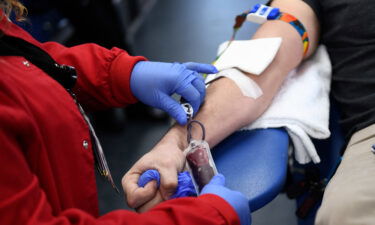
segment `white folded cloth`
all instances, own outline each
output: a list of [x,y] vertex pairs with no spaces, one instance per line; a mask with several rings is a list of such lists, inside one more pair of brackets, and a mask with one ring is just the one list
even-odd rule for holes
[[292,140],[295,158],[299,163],[304,164],[308,163],[312,160],[315,163],[319,163],[320,159],[310,138],[323,139],[330,137],[329,124],[329,96],[331,76],[331,65],[327,51],[325,46],[319,46],[315,54],[288,75],[277,95],[274,98],[268,109],[255,121],[242,129],[249,130],[261,128],[272,128],[285,127]]

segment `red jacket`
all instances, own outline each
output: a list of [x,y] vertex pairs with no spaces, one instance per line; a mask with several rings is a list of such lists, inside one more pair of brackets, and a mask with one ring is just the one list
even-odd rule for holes
[[[182,198],[165,202],[146,213],[140,214],[124,210],[118,210],[99,217],[98,210],[97,194],[94,171],[94,159],[87,125],[72,98],[65,89],[41,70],[22,57],[8,56],[0,58],[0,164],[2,168],[0,175],[0,225],[51,224],[104,224],[108,225],[137,224],[239,224],[238,218],[232,207],[222,199],[214,195],[204,195],[197,198]],[[125,51],[115,48],[108,50],[93,44],[89,44],[68,48],[54,42],[39,43],[27,33],[3,17],[0,23],[0,29],[8,35],[19,37],[40,47],[46,51],[60,64],[72,65],[77,69],[78,80],[74,89],[82,105],[94,107],[121,107],[136,101],[130,90],[129,81],[131,71],[135,63],[145,58],[129,56]],[[89,142],[88,147],[82,143]]]

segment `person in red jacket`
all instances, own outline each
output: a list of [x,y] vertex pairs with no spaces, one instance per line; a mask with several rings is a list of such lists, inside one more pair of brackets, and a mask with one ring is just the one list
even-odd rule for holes
[[[135,224],[240,224],[239,216],[247,214],[245,225],[251,220],[247,200],[241,193],[223,187],[223,177],[217,176],[206,187],[204,194],[196,198],[181,198],[167,201],[142,214],[124,210],[114,211],[102,216],[98,216],[98,205],[94,169],[95,161],[102,164],[101,149],[97,144],[95,134],[90,130],[90,126],[77,102],[90,109],[113,107],[120,107],[140,101],[149,105],[165,110],[181,124],[186,123],[186,116],[181,106],[169,96],[174,93],[178,93],[188,101],[197,112],[205,94],[204,82],[198,73],[215,73],[215,68],[209,65],[194,63],[181,64],[177,63],[148,62],[143,56],[130,56],[123,50],[116,48],[109,50],[93,44],[86,44],[69,48],[54,42],[41,43],[32,38],[29,34],[11,22],[8,17],[12,9],[19,17],[25,11],[23,7],[17,0],[0,0],[0,164],[4,168],[0,174],[0,224],[61,224],[106,224],[110,225]],[[103,169],[104,175],[108,177],[107,171]],[[94,154],[99,152],[99,157]]]

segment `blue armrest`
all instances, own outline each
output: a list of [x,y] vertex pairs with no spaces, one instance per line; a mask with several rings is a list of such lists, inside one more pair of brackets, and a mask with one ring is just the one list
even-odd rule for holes
[[276,197],[282,189],[286,179],[289,138],[287,132],[283,129],[259,129],[251,131],[239,131],[230,136],[214,148],[212,152],[218,171],[225,175],[227,186],[244,194],[249,198],[249,204],[252,211],[259,209]]

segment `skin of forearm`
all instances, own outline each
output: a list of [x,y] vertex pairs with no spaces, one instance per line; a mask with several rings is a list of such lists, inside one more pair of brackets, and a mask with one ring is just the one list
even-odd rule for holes
[[[263,91],[263,95],[256,99],[244,96],[234,82],[226,78],[222,78],[211,84],[207,91],[206,99],[199,112],[194,119],[198,120],[204,124],[206,129],[206,140],[209,144],[212,147],[232,133],[241,128],[249,124],[261,115],[267,108],[278,91],[288,73],[293,69],[298,66],[303,59],[303,47],[300,35],[297,32],[291,25],[281,21],[268,21],[260,27],[252,38],[253,39],[272,37],[282,37],[282,44],[277,54],[272,62],[262,74],[258,76],[246,74],[256,82]],[[317,45],[318,29],[318,23],[312,10],[307,4],[299,0],[277,0],[273,2],[272,6],[279,7],[281,11],[290,13],[300,20],[304,25],[308,32],[310,41],[310,45],[308,53],[305,58],[310,56],[315,50]],[[175,125],[165,136],[161,142],[168,141],[168,142],[175,141],[180,149],[185,149],[187,145],[186,136],[186,127]],[[201,131],[198,125],[192,129],[193,137],[197,139],[201,139]]]

